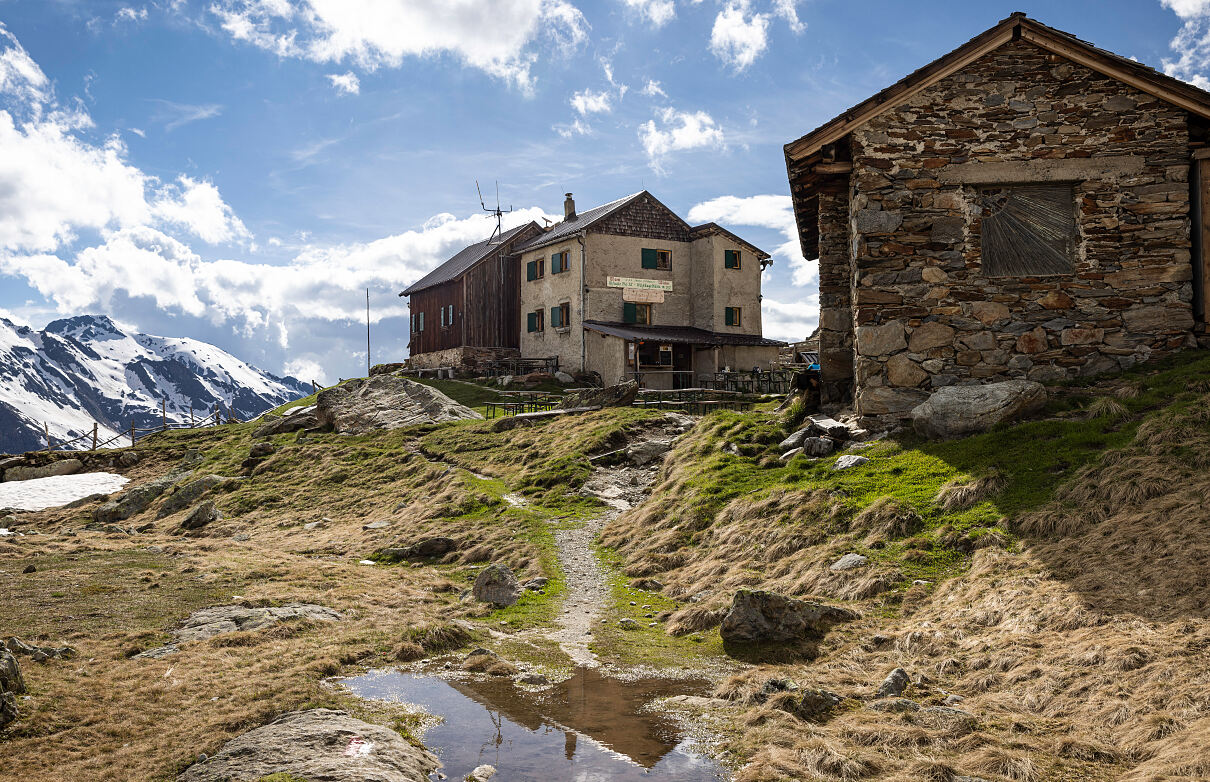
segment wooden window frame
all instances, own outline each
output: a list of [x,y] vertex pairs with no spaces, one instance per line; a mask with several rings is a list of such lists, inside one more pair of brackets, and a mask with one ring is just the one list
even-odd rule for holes
[[[536,281],[544,278],[545,274],[545,258],[537,258],[527,263],[527,281]],[[530,276],[530,271],[531,267],[533,271],[532,276]]]
[[552,328],[559,329],[570,329],[570,302],[563,302],[551,308],[551,320]]
[[986,184],[976,186],[975,194],[979,205],[980,269],[984,277],[999,279],[1017,279],[1039,277],[1074,276],[1080,238],[1078,211],[1078,197],[1074,183],[1067,182]]
[[641,252],[640,265],[642,269],[667,271],[671,270],[672,256],[672,251],[668,249],[656,248],[642,248]]
[[[545,311],[541,308],[527,313],[527,333],[543,333],[545,324]],[[531,316],[532,317],[534,326],[529,328]]]
[[742,328],[742,307],[738,307],[726,306],[724,314],[724,324],[729,327]]
[[742,268],[742,254],[740,250],[725,249],[724,252],[724,268],[728,269],[739,270]]
[[[551,275],[568,272],[570,269],[570,255],[569,251],[562,251],[551,254]],[[559,260],[556,265],[556,258]]]
[[417,332],[420,333],[424,332],[425,328],[425,315],[424,311],[420,311],[417,316],[418,318],[417,324],[418,326]]

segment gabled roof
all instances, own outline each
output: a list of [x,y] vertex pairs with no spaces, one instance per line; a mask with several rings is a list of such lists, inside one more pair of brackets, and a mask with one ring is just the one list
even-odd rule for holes
[[912,73],[797,140],[784,146],[788,166],[819,151],[880,114],[893,108],[929,86],[963,68],[988,53],[1013,40],[1024,40],[1203,117],[1210,118],[1210,93],[1137,62],[1097,47],[1070,34],[1047,26],[1018,11],[958,48]]
[[769,254],[714,222],[709,222],[690,228],[690,234],[693,239],[703,236],[721,234],[751,251],[761,262],[771,258]]
[[517,248],[516,252],[522,252],[538,248],[558,242],[583,230],[629,204],[641,196],[650,194],[645,190],[608,203],[578,214],[574,220],[565,220],[552,226],[549,230]]
[[536,223],[532,222],[506,231],[497,237],[470,245],[459,252],[400,293],[399,296],[409,296],[415,293],[456,279],[480,261],[503,248],[508,249],[508,244],[518,238],[528,229],[540,230]]

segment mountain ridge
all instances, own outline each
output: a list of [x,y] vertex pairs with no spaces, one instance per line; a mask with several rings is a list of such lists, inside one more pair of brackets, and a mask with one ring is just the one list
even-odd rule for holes
[[245,420],[273,407],[311,393],[312,387],[293,377],[280,377],[253,366],[211,344],[185,337],[166,337],[126,331],[105,315],[82,315],[53,321],[38,331],[0,317],[0,453],[14,453],[46,447],[45,427],[56,443],[90,433],[95,422],[102,441],[130,428],[160,425],[165,411],[169,422],[182,423],[210,414],[219,404],[238,418]]

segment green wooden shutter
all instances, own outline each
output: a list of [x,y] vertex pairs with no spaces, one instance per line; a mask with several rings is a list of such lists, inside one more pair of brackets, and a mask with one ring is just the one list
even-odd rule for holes
[[[531,261],[527,263],[526,270],[526,275],[527,281],[533,281],[536,277],[536,261]],[[532,327],[530,330],[533,331]]]
[[725,250],[725,268],[739,268],[738,257],[738,252],[733,250]]
[[725,307],[725,325],[730,326],[735,326],[734,319],[734,309],[730,307]]
[[536,331],[536,313],[532,312],[527,314],[527,331],[532,333],[532,332]]
[[623,319],[625,323],[637,323],[637,308],[634,302],[624,302]]
[[550,311],[550,320],[553,329],[561,326],[560,319],[560,311],[558,307],[552,307]]
[[656,249],[643,248],[641,252],[641,267],[645,269],[654,269],[658,268],[658,255]]

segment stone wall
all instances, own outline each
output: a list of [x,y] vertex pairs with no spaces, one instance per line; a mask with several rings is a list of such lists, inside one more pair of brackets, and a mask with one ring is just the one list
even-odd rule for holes
[[820,319],[818,333],[818,347],[821,365],[821,401],[825,404],[838,404],[852,398],[854,365],[853,342],[854,333],[851,294],[853,266],[848,233],[849,215],[849,197],[846,187],[833,187],[821,191],[819,195],[819,257]]
[[407,367],[413,369],[453,368],[473,372],[478,372],[485,368],[488,361],[509,358],[521,358],[520,350],[515,348],[488,348],[465,346],[419,354],[409,357],[406,362]]
[[[848,231],[838,231],[834,220],[842,199],[820,196],[821,350],[826,381],[839,385],[845,372],[847,302],[842,284],[841,235],[851,264],[851,326],[854,336],[857,412],[868,415],[902,415],[938,386],[1025,377],[1046,382],[1128,367],[1155,354],[1192,344],[1188,123],[1185,113],[1173,106],[1019,40],[997,50],[853,132]],[[979,185],[1071,182],[1077,230],[1073,273],[1032,277],[988,277],[981,272]]]

